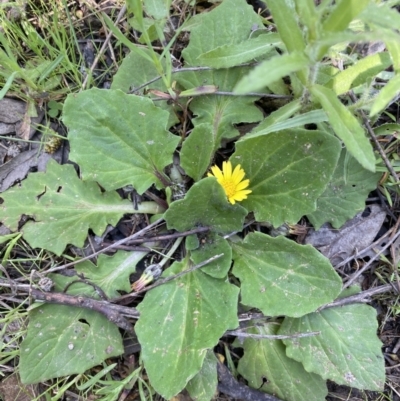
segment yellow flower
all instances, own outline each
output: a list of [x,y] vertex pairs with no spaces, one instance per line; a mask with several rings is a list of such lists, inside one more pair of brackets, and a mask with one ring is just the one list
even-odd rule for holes
[[230,161],[227,162],[223,161],[222,171],[216,166],[211,167],[212,173],[208,173],[209,177],[215,176],[218,182],[223,188],[226,194],[228,199],[231,204],[235,204],[236,201],[241,201],[247,198],[247,195],[253,191],[244,189],[249,186],[249,179],[243,180],[245,173],[239,164],[236,167],[232,173],[232,165]]

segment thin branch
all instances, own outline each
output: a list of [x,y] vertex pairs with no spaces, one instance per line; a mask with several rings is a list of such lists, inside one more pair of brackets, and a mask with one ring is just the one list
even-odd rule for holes
[[[173,74],[184,72],[204,71],[208,71],[215,70],[215,68],[211,67],[186,67],[184,68],[180,68],[174,69],[170,72]],[[131,94],[138,91],[155,82],[163,78],[162,77],[161,75],[156,77],[137,87],[131,89],[128,93]],[[258,63],[243,63],[243,64],[233,67],[249,67],[258,65]]]
[[360,269],[355,273],[352,276],[344,285],[343,288],[344,289],[348,287],[364,272],[368,269],[371,265],[388,247],[392,245],[392,244],[400,235],[400,231],[399,231],[392,237],[384,247],[382,247],[380,251],[374,256]]
[[[45,292],[35,289],[31,289],[30,294],[34,299],[50,303],[70,306],[79,307],[99,312],[111,322],[123,329],[129,331],[133,331],[133,327],[131,323],[122,316],[119,309],[113,308],[109,302],[96,300],[91,298],[61,293],[55,293]],[[140,314],[133,308],[129,308],[136,319]]]
[[160,218],[146,227],[139,231],[129,236],[114,243],[109,246],[102,249],[92,254],[75,261],[59,266],[50,269],[45,272],[42,272],[42,274],[47,274],[56,271],[62,270],[69,267],[73,266],[86,260],[92,259],[100,254],[113,249],[120,245],[125,244],[132,240],[142,236],[144,234],[162,222],[164,218]]
[[370,297],[380,294],[392,291],[397,291],[392,284],[388,284],[367,290],[351,296],[338,299],[332,302],[322,306],[317,310],[318,312],[325,309],[329,308],[342,306],[350,304],[361,303],[366,303],[370,301]]

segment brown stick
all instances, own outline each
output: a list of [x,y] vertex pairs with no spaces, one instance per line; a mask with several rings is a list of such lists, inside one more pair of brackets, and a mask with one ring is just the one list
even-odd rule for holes
[[104,316],[111,322],[123,329],[129,331],[133,331],[133,326],[122,314],[122,312],[129,313],[130,317],[139,318],[139,313],[133,308],[129,308],[112,304],[106,301],[101,301],[86,297],[80,296],[74,296],[62,293],[55,293],[45,292],[35,289],[31,289],[30,294],[35,300],[39,300],[50,303],[85,308],[86,309],[93,310],[100,313]]

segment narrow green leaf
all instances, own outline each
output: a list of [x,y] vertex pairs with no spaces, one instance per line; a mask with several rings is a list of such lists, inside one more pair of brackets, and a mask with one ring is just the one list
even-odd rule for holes
[[[112,323],[99,313],[88,309],[52,304],[45,304],[29,312],[29,322],[27,335],[21,344],[21,357],[19,366],[22,382],[26,384],[42,382],[53,378],[82,373],[91,368],[102,363],[105,359],[123,354],[122,340],[117,326]],[[67,283],[73,280],[69,277],[58,275],[56,286],[58,291],[62,291]],[[80,290],[80,295],[93,296],[93,288],[86,286]]]
[[276,132],[236,143],[236,152],[230,157],[233,165],[241,164],[250,182],[249,188],[253,192],[241,203],[247,210],[254,211],[256,219],[260,221],[268,221],[276,228],[285,222],[295,223],[305,214],[311,213],[316,207],[316,200],[323,192],[333,173],[340,154],[340,142],[333,136],[316,130],[312,131],[301,129],[293,129]]
[[385,40],[386,46],[390,55],[390,56],[393,61],[393,68],[397,74],[400,72],[400,46],[399,39],[397,40],[387,40],[389,39]]
[[396,74],[393,78],[389,80],[380,92],[376,98],[371,108],[370,115],[372,117],[383,111],[390,102],[398,95],[400,86],[400,74]]
[[[260,339],[253,339],[249,338],[244,340],[244,356],[239,360],[238,371],[249,383],[251,387],[258,389],[287,401],[320,401],[326,398],[327,392],[326,382],[319,375],[307,372],[304,368],[301,363],[287,357],[284,344],[280,340]],[[249,333],[260,335],[276,335],[279,328],[278,324],[271,323],[263,324],[257,322],[256,327],[248,330]],[[264,382],[263,378],[267,378],[267,383]]]
[[280,36],[286,47],[289,53],[296,52],[300,52],[304,50],[306,45],[300,28],[297,20],[296,19],[296,15],[294,3],[292,0],[266,0],[268,7],[272,14],[274,23]]
[[279,334],[289,335],[301,332],[322,332],[317,336],[298,338],[294,340],[283,340],[287,347],[286,352],[287,356],[301,362],[307,371],[316,373],[325,379],[329,379],[341,384],[362,389],[375,390],[379,391],[383,390],[385,381],[385,365],[381,349],[382,345],[376,334],[378,327],[375,308],[365,305],[347,305],[337,308],[329,308],[317,313],[312,313],[299,319],[285,318]]
[[301,103],[300,99],[296,99],[286,104],[274,111],[270,114],[255,128],[248,134],[249,136],[253,134],[255,135],[258,131],[262,131],[266,129],[270,126],[280,122],[284,122],[291,117],[296,113],[301,110]]
[[244,141],[250,138],[258,137],[264,135],[268,134],[272,132],[276,132],[292,128],[303,127],[308,124],[316,124],[325,121],[328,119],[325,111],[321,110],[313,110],[306,113],[298,115],[283,121],[270,124],[265,128],[261,129],[260,130],[260,126],[264,126],[268,125],[263,121],[258,127],[242,137],[239,141]]
[[[71,164],[61,165],[52,160],[48,163],[46,173],[31,173],[21,186],[15,186],[0,195],[4,201],[0,208],[0,220],[13,231],[17,230],[21,215],[26,215],[33,218],[22,227],[23,236],[33,248],[43,248],[60,255],[68,244],[72,244],[78,247],[82,247],[90,227],[97,235],[102,235],[108,224],[115,225],[124,214],[135,212],[131,203],[127,200],[122,200],[116,192],[102,192],[96,182],[82,182],[77,176],[74,168]],[[151,201],[139,206],[142,212],[149,212],[154,205]],[[163,210],[157,208],[152,211],[158,213]]]
[[312,94],[316,97],[323,107],[336,134],[344,143],[347,149],[364,168],[373,172],[375,171],[375,158],[372,147],[356,117],[340,102],[333,91],[320,85],[314,85],[311,89]]
[[298,244],[284,237],[273,238],[267,235],[257,232],[248,234],[242,243],[232,243],[234,263],[232,273],[241,280],[241,300],[243,304],[260,309],[267,316],[285,315],[295,317],[299,317],[317,309],[318,307],[335,299],[341,291],[341,280],[332,267],[328,259],[321,255],[315,248]]
[[341,0],[336,2],[336,5],[332,11],[323,24],[323,30],[327,32],[338,32],[343,31],[347,28],[351,21],[357,17],[369,4],[371,0]]
[[17,73],[19,72],[15,71],[13,73],[9,75],[6,82],[3,87],[0,91],[0,100],[4,98],[11,86]]
[[289,75],[309,66],[309,60],[303,53],[293,52],[293,53],[275,57],[269,60],[264,61],[260,65],[256,67],[247,75],[239,81],[234,90],[236,93],[241,94],[261,90],[279,79]]
[[194,128],[190,134],[185,140],[182,146],[180,157],[181,166],[190,177],[197,181],[201,179],[209,166],[214,153],[213,154],[214,148],[220,144],[215,144],[216,138],[213,132],[213,127],[209,124],[200,124]]
[[172,155],[179,141],[179,137],[173,135],[166,130],[169,116],[167,112],[155,106],[150,99],[133,95],[128,95],[118,90],[100,90],[95,88],[75,95],[69,95],[65,102],[63,112],[63,120],[69,129],[69,139],[71,147],[70,158],[80,165],[83,179],[97,181],[108,190],[120,188],[127,185],[133,185],[140,195],[155,183],[159,189],[163,186],[160,180],[163,170],[167,165],[172,163]]
[[318,34],[319,16],[317,12],[315,4],[313,0],[295,0],[296,9],[297,13],[302,24],[304,24],[307,28],[308,43],[317,39]]
[[[152,290],[147,293],[143,302],[139,304],[140,317],[135,327],[138,338],[142,348],[141,355],[148,375],[155,390],[165,398],[170,399],[185,387],[189,381],[200,371],[208,349],[213,348],[226,330],[238,327],[237,310],[238,288],[225,280],[218,280],[198,270],[178,278]],[[189,262],[175,262],[167,271],[167,275],[176,274],[190,267]]]
[[347,92],[352,88],[374,79],[377,74],[388,67],[392,64],[391,58],[387,52],[367,56],[363,58],[355,64],[347,68],[343,71],[335,75],[330,85],[338,96]]
[[189,393],[192,399],[199,401],[209,401],[213,399],[217,389],[218,380],[217,373],[217,359],[213,351],[208,350],[201,369],[187,384],[186,389]]
[[278,34],[270,33],[269,34],[261,35],[255,38],[252,38],[237,44],[223,45],[205,53],[201,54],[198,58],[201,62],[201,64],[216,68],[227,68],[251,61],[259,57],[264,56],[277,45],[280,43],[280,38]]
[[199,225],[204,226],[209,226],[214,232],[225,233],[241,230],[243,225],[244,218],[248,211],[238,204],[232,205],[228,202],[225,192],[222,187],[215,178],[210,177],[204,179],[193,185],[187,193],[184,199],[175,201],[170,206],[164,216],[169,229],[175,229],[179,231],[184,231]]
[[348,152],[344,148],[334,173],[324,193],[318,198],[316,211],[306,215],[317,231],[324,223],[329,222],[335,228],[340,228],[343,224],[365,208],[365,201],[369,193],[376,188],[381,173],[373,173],[364,169]]

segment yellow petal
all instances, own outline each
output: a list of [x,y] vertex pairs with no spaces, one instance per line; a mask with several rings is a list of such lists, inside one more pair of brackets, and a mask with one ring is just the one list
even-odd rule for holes
[[223,174],[226,179],[227,179],[231,178],[232,174],[232,165],[230,161],[225,162],[224,160],[223,165]]

